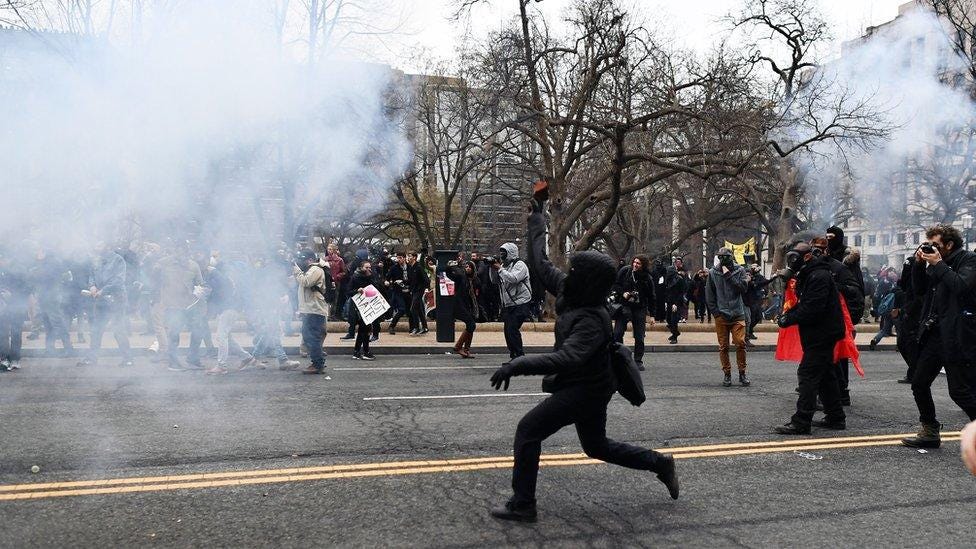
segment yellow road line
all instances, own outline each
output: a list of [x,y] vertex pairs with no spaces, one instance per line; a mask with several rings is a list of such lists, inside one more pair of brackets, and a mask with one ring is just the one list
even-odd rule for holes
[[[470,458],[450,460],[395,462],[283,469],[116,479],[11,485],[0,487],[7,493],[0,493],[0,501],[24,500],[72,496],[133,493],[309,481],[348,478],[361,478],[431,473],[459,472],[509,468],[513,464],[510,457]],[[890,435],[772,442],[734,445],[727,444],[666,449],[676,459],[703,458],[788,452],[792,451],[871,447],[900,444],[900,435]],[[582,454],[545,455],[540,464],[546,467],[573,466],[604,463]],[[943,442],[959,441],[958,433],[946,433]]]

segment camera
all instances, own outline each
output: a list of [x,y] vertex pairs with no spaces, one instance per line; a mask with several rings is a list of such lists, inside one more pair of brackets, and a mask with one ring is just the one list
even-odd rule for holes
[[929,242],[924,242],[920,245],[919,249],[924,253],[929,254],[935,253],[935,249],[933,245]]
[[500,263],[500,259],[495,256],[489,256],[491,255],[484,257],[484,259],[487,264],[491,264]]

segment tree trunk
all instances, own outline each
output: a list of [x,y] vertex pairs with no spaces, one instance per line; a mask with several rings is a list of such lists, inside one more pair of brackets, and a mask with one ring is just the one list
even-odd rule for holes
[[774,271],[779,270],[785,267],[786,247],[794,233],[794,223],[798,202],[798,192],[799,188],[798,171],[784,161],[780,169],[780,177],[784,187],[780,214],[775,227],[773,260],[772,267]]

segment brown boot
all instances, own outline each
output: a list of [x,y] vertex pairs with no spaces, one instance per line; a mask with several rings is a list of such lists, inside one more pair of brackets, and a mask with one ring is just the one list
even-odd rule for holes
[[454,346],[455,354],[463,356],[464,343],[467,332],[465,331],[458,336],[457,341]]
[[466,338],[464,343],[464,347],[462,356],[467,359],[476,357],[470,351],[473,338],[473,333],[466,331]]

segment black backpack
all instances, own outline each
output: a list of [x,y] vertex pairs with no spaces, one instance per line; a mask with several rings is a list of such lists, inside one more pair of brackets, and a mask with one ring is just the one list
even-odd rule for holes
[[647,400],[640,372],[634,360],[632,351],[627,347],[612,340],[608,346],[611,369],[617,383],[617,392],[633,405],[639,407]]

